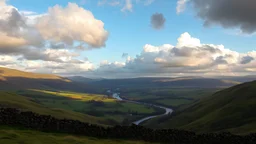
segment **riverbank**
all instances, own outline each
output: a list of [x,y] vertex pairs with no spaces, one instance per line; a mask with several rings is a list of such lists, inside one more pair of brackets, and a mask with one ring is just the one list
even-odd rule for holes
[[160,108],[165,110],[165,113],[160,115],[155,115],[146,117],[141,119],[134,122],[133,123],[133,124],[138,125],[145,121],[149,120],[150,119],[166,115],[171,114],[173,113],[173,109],[162,106],[157,105],[153,104],[146,103],[134,101],[123,99],[125,98],[121,98],[119,93],[114,93],[113,92],[112,97],[118,100],[127,102],[139,104],[148,106]]

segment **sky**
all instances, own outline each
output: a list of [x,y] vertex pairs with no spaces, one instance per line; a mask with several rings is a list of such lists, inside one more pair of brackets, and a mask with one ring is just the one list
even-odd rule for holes
[[64,76],[78,75],[86,77],[122,78],[152,76],[223,76],[256,75],[256,19],[254,15],[256,12],[256,1],[250,0],[228,0],[224,1],[218,0],[53,0],[0,0],[0,66],[33,72],[56,74]]

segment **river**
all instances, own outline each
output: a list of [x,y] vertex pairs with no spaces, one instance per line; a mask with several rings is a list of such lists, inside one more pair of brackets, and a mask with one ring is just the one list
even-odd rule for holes
[[173,109],[158,105],[151,104],[147,103],[140,102],[128,100],[126,100],[122,98],[121,98],[119,93],[113,93],[112,96],[114,98],[121,101],[125,101],[127,102],[139,104],[143,105],[147,105],[148,106],[160,108],[165,110],[165,113],[164,114],[149,116],[141,119],[134,122],[133,123],[133,124],[138,125],[145,121],[147,121],[147,120],[161,116],[167,115],[172,113],[173,111]]

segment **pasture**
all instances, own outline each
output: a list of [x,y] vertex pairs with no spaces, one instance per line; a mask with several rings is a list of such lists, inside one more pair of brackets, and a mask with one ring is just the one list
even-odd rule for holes
[[31,99],[37,103],[46,107],[52,108],[65,109],[63,110],[73,111],[89,115],[105,120],[110,122],[105,124],[113,125],[122,123],[126,119],[131,116],[145,116],[153,114],[159,111],[155,108],[150,107],[138,104],[123,102],[112,98],[105,95],[95,94],[79,93],[64,91],[56,91],[36,90],[28,90],[24,91],[19,91],[18,93]]

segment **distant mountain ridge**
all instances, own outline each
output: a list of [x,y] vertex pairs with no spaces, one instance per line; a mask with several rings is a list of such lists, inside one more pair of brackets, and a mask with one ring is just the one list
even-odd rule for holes
[[68,79],[72,81],[74,81],[84,83],[90,83],[91,82],[103,80],[102,78],[92,79],[94,78],[88,78],[81,76],[71,76],[69,77],[65,77]]
[[256,80],[256,75],[248,75],[246,76],[233,76],[219,77],[219,79],[223,79],[228,80],[236,81],[244,83],[245,82],[249,82],[255,80]]
[[243,78],[234,77],[236,78],[230,77],[220,79],[216,78],[192,77],[194,76],[182,77],[171,78],[165,77],[145,77],[137,78],[115,79],[102,79],[104,78],[93,79],[80,76],[67,77],[67,78],[55,75],[49,74],[41,74],[25,72],[17,70],[0,67],[0,90],[21,89],[37,88],[44,89],[70,90],[74,91],[85,92],[94,92],[99,93],[99,88],[113,88],[122,87],[126,88],[132,87],[136,88],[137,87],[167,87],[174,88],[172,87],[185,88],[218,88],[229,87],[240,83],[240,81],[249,81],[252,77],[246,77],[246,79],[240,80]]
[[196,88],[210,88],[229,87],[235,85],[240,83],[240,82],[229,80],[223,80],[211,78],[195,77],[183,77],[173,78],[145,77],[141,77],[143,78],[117,79],[106,79],[94,81],[88,81],[85,83],[96,86],[112,88],[121,87],[125,88],[130,87],[177,87]]
[[113,88],[118,87],[129,87],[144,86],[148,87],[152,86],[156,86],[177,87],[198,87],[207,88],[224,87],[228,87],[236,85],[245,82],[249,82],[255,80],[256,80],[256,75],[249,75],[247,76],[229,76],[211,77],[195,76],[173,77],[147,77],[129,78],[107,79],[101,78],[95,79],[87,78],[82,76],[66,77],[69,79],[73,81],[75,81],[89,84],[104,87],[109,87]]

